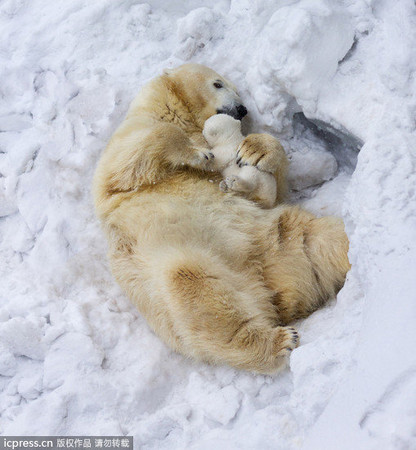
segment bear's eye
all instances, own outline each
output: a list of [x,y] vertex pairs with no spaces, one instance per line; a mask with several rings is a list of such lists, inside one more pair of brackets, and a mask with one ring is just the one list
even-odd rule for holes
[[222,88],[223,86],[221,82],[220,82],[217,81],[213,83],[213,86],[218,89]]

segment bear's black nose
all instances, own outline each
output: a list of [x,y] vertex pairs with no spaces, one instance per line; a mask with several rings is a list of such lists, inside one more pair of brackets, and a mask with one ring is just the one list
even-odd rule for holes
[[240,120],[245,116],[247,115],[247,110],[244,105],[238,105],[236,109],[237,111],[237,119]]
[[244,106],[244,105],[241,104],[236,106],[235,105],[231,106],[226,106],[220,109],[216,110],[217,114],[226,114],[231,116],[235,119],[240,120],[247,114],[247,110]]

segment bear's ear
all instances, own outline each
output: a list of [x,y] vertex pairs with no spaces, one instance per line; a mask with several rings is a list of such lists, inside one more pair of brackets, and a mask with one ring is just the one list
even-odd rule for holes
[[171,68],[166,68],[163,70],[163,74],[166,75],[170,75],[173,71],[175,69]]

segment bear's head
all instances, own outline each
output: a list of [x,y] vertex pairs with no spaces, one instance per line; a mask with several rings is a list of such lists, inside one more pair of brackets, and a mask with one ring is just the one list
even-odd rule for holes
[[243,138],[241,131],[241,122],[228,115],[222,114],[217,114],[206,120],[203,131],[203,135],[208,144],[212,147],[225,144],[233,144],[238,145]]
[[216,114],[226,114],[231,116],[236,119],[240,120],[247,114],[247,110],[242,103],[240,98],[234,85],[213,70],[200,64],[188,63],[173,69],[169,69],[165,70],[164,75],[165,81],[170,84],[170,88],[178,98],[188,109],[202,127],[205,121],[210,117]]

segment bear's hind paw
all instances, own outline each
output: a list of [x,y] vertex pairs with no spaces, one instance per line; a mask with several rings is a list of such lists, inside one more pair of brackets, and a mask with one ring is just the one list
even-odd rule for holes
[[277,327],[276,329],[275,344],[277,352],[277,356],[285,356],[289,354],[294,349],[299,345],[299,336],[295,328],[291,327]]

